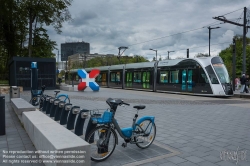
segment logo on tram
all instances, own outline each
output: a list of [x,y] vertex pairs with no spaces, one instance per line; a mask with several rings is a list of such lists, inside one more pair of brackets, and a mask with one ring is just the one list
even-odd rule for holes
[[101,70],[96,69],[90,70],[92,71],[88,74],[84,69],[80,69],[78,70],[78,74],[81,78],[81,82],[78,85],[78,91],[82,91],[84,90],[88,87],[89,87],[94,91],[99,91],[99,85],[95,82],[95,78],[99,75],[100,71]]

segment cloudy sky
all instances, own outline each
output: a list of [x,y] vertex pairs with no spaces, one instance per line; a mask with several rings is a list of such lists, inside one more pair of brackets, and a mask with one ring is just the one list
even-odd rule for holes
[[[124,55],[141,55],[151,60],[155,56],[155,52],[148,49],[150,48],[158,50],[158,57],[166,58],[169,51],[176,51],[170,53],[170,58],[182,57],[186,57],[186,49],[189,47],[190,57],[194,56],[198,53],[208,53],[208,39],[209,33],[208,26],[214,27],[218,26],[222,28],[211,30],[211,55],[216,56],[223,49],[229,46],[232,41],[232,37],[237,34],[242,35],[244,28],[229,24],[219,24],[223,22],[213,19],[212,17],[220,16],[225,14],[226,19],[236,21],[237,18],[241,18],[238,22],[242,23],[243,11],[244,6],[250,9],[249,0],[73,0],[72,4],[69,8],[74,21],[63,23],[62,34],[56,34],[51,27],[49,30],[50,38],[57,42],[59,50],[61,43],[83,41],[90,43],[90,53],[109,54],[118,54],[118,47],[123,46],[130,47],[125,51]],[[250,38],[250,31],[246,36]]]

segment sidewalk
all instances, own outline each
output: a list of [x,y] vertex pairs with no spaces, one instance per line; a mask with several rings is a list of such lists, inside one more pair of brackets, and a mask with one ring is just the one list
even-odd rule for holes
[[[0,166],[9,166],[13,165],[5,162],[6,158],[4,160],[3,155],[5,154],[4,151],[21,151],[19,150],[28,151],[26,150],[34,151],[36,150],[33,144],[28,135],[23,127],[14,111],[11,106],[9,100],[9,95],[4,95],[5,97],[5,107],[6,127],[6,135],[0,136]],[[29,163],[25,163],[27,164],[20,164],[23,166],[31,166],[33,165]],[[38,166],[41,165],[41,166],[44,164],[32,164]],[[19,164],[14,164],[17,165]]]
[[243,92],[245,93],[240,93],[240,90],[235,90],[234,93],[234,97],[241,98],[246,98],[250,99],[250,93],[247,93]]

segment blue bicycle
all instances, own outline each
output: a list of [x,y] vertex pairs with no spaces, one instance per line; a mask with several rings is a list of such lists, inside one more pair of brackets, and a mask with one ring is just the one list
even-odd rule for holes
[[85,139],[91,146],[91,159],[94,161],[102,161],[108,158],[113,152],[115,148],[118,143],[118,138],[116,132],[116,130],[125,141],[122,145],[123,147],[127,147],[127,143],[136,144],[138,147],[143,149],[149,147],[154,141],[156,134],[155,116],[145,116],[137,120],[138,116],[138,111],[143,109],[146,107],[142,105],[134,106],[134,108],[138,110],[133,119],[133,122],[131,127],[124,128],[120,128],[117,121],[114,117],[118,106],[125,105],[130,105],[127,103],[123,102],[123,100],[110,98],[105,101],[110,106],[110,110],[105,111],[100,118],[100,114],[92,114],[91,120],[93,124],[96,124],[95,128],[91,131],[89,133]]

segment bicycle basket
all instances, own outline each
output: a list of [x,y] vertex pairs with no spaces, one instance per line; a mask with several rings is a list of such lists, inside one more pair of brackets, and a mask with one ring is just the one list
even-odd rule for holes
[[104,112],[100,118],[100,114],[93,114],[92,117],[92,123],[103,124],[111,123],[112,121],[112,119],[113,113],[108,111],[104,111]]

